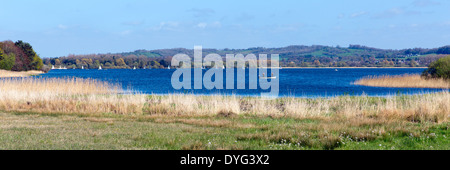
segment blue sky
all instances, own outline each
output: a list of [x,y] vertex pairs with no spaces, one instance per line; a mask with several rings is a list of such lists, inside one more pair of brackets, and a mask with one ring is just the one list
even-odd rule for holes
[[412,48],[416,47],[433,48],[450,44],[450,2],[445,0],[339,0],[259,0],[196,0],[192,1],[178,0],[66,0],[62,1],[52,0],[10,0],[0,2],[0,40],[22,40],[30,43],[41,57],[54,57],[72,54],[83,54],[133,51],[139,49],[155,49],[183,47],[192,49],[194,45],[201,45],[205,48],[220,48],[279,47],[291,45],[325,45],[346,47],[350,44],[357,44],[386,49]]

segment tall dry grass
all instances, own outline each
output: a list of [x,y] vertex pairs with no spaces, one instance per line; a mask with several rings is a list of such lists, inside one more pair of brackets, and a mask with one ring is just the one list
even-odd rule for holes
[[144,113],[149,114],[188,115],[225,115],[225,116],[242,114],[259,115],[281,117],[285,116],[290,117],[327,117],[332,116],[357,117],[361,116],[376,117],[391,119],[406,119],[412,121],[425,121],[440,122],[447,121],[450,115],[450,94],[447,90],[439,93],[405,96],[376,97],[362,96],[343,96],[327,98],[306,99],[302,98],[281,98],[272,100],[260,98],[244,98],[236,96],[203,96],[183,95],[153,96],[147,101],[147,105],[144,109]]
[[0,78],[11,77],[27,77],[33,75],[37,75],[42,74],[45,72],[35,70],[19,72],[10,71],[4,70],[0,70]]
[[6,79],[0,79],[0,110],[11,111],[27,111],[53,113],[83,113],[87,114],[104,113],[130,114],[135,113],[141,113],[142,108],[146,98],[142,95],[120,95],[121,87],[117,85],[91,79],[71,78],[8,78]]
[[406,75],[392,76],[385,75],[383,76],[370,76],[359,80],[355,82],[355,84],[367,86],[384,87],[397,87],[418,88],[440,88],[449,89],[450,87],[450,81],[447,81],[443,79],[425,79],[420,76],[421,75],[416,75],[404,74]]
[[380,97],[358,96],[341,96],[337,97],[308,99],[300,98],[289,98],[267,99],[255,97],[223,96],[202,96],[179,94],[173,94],[161,96],[155,95],[145,95],[139,94],[121,95],[120,86],[89,79],[68,78],[64,79],[17,78],[15,79],[0,79],[0,110],[9,111],[27,111],[49,113],[101,114],[105,113],[135,115],[158,115],[181,116],[211,116],[220,115],[224,116],[247,115],[255,115],[279,117],[328,117],[332,116],[377,118],[388,119],[399,119],[415,121],[447,122],[450,115],[450,92],[444,91],[439,93],[403,96]]

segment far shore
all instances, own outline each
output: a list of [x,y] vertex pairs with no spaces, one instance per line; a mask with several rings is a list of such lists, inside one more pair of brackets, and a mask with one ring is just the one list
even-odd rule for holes
[[0,70],[0,78],[18,77],[27,77],[41,74],[45,74],[43,73],[45,72],[36,70],[24,71],[20,72],[4,70]]

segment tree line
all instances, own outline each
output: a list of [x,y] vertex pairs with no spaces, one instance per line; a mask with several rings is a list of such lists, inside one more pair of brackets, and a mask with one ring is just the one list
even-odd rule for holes
[[[398,50],[389,50],[373,48],[359,45],[351,45],[348,47],[335,47],[314,45],[312,46],[291,46],[280,48],[266,48],[260,47],[244,49],[203,49],[203,56],[211,53],[215,53],[224,57],[228,54],[269,54],[280,54],[280,59],[279,64],[283,67],[420,67],[425,67],[434,61],[450,53],[450,46],[446,46],[438,48],[428,49],[418,48]],[[181,53],[193,56],[193,49],[175,48],[173,49],[145,50],[137,50],[133,52],[129,52],[110,54],[69,55],[64,57],[49,58],[44,60],[45,65],[63,66],[69,68],[88,68],[92,69],[100,67],[107,68],[167,68],[170,64],[172,56]]]
[[53,65],[57,68],[61,66],[70,69],[74,68],[79,69],[83,68],[90,69],[98,69],[100,66],[104,68],[111,69],[121,69],[142,68],[164,68],[170,65],[171,57],[153,57],[153,58],[142,55],[138,56],[133,54],[128,55],[116,54],[92,54],[90,55],[69,55],[65,57],[51,58],[44,58],[44,64],[49,66]]
[[16,42],[6,41],[0,42],[0,69],[6,70],[19,71],[38,70],[42,70],[44,65],[42,59],[36,53],[30,44],[26,42],[20,40]]

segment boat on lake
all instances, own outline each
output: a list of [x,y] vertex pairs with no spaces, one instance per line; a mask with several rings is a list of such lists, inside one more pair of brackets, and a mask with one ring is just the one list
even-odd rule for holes
[[274,79],[278,78],[275,76],[274,77],[272,72],[271,77],[266,77],[264,73],[262,74],[264,75],[258,77],[261,79]]

